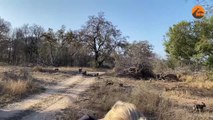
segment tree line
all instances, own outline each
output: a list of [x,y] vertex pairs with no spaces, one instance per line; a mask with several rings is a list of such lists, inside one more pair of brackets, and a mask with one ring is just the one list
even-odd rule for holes
[[54,30],[50,28],[46,31],[42,26],[36,25],[31,25],[26,24],[18,28],[12,29],[10,22],[3,20],[5,19],[0,18],[0,62],[7,62],[8,64],[19,65],[26,65],[31,64],[36,65],[59,66],[79,66],[102,67],[114,67],[117,59],[122,55],[129,56],[133,56],[130,51],[136,49],[134,46],[147,48],[148,49],[144,49],[140,48],[141,52],[146,53],[147,57],[145,55],[144,58],[150,57],[149,53],[153,55],[152,50],[148,42],[144,41],[131,43],[127,42],[127,37],[123,36],[120,30],[111,22],[106,19],[103,13],[100,13],[96,16],[90,16],[86,22],[81,29],[77,30],[66,30],[66,26],[62,26],[59,30],[54,31]]
[[96,16],[89,16],[88,19],[81,29],[77,30],[66,30],[66,26],[63,26],[59,29],[55,31],[50,28],[46,31],[42,26],[36,25],[31,25],[26,24],[21,27],[12,29],[10,22],[3,20],[5,19],[0,18],[0,62],[6,62],[13,65],[28,65],[30,64],[35,65],[58,66],[75,66],[98,67],[105,67],[112,68],[116,66],[116,69],[122,69],[128,67],[142,65],[150,69],[154,68],[160,71],[168,67],[174,69],[178,67],[189,66],[194,70],[200,70],[204,68],[211,69],[213,68],[213,17],[205,18],[201,20],[187,21],[182,21],[170,27],[165,37],[164,46],[168,56],[166,60],[160,59],[153,51],[153,46],[147,41],[135,41],[130,43],[118,28],[105,18],[104,13],[100,13]]

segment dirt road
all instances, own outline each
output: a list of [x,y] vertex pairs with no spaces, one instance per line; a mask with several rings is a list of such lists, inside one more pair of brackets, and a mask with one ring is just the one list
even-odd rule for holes
[[0,110],[0,120],[55,120],[56,118],[55,116],[57,112],[73,104],[76,99],[78,98],[79,94],[89,88],[89,86],[95,82],[95,78],[93,77],[86,78],[80,75],[76,75],[71,78],[68,79],[58,83],[57,85],[51,86],[47,86],[47,88],[46,92],[42,93],[41,94],[32,96],[20,102],[14,103],[7,106],[1,109]]

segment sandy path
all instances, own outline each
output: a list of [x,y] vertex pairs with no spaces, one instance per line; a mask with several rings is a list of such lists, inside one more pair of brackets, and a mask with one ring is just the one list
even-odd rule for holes
[[55,114],[61,110],[69,106],[76,100],[80,93],[84,91],[89,88],[90,85],[95,82],[94,78],[85,78],[79,75],[78,75],[58,83],[57,85],[53,86],[48,86],[46,92],[38,95],[32,96],[20,102],[14,103],[7,106],[2,109],[0,109],[0,120],[55,120]]

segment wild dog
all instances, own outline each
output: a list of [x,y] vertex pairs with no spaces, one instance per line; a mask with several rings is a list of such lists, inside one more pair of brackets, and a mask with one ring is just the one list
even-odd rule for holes
[[194,104],[193,109],[194,111],[199,112],[203,112],[205,107],[206,107],[205,103],[203,102],[200,104]]
[[86,76],[95,77],[99,75],[98,73],[87,73]]
[[106,82],[106,86],[111,85],[115,84],[113,83],[115,82],[107,80]]
[[97,72],[95,76],[99,76],[99,72],[98,74]]
[[137,68],[135,67],[130,67],[128,71],[130,73],[136,73],[137,72]]
[[79,68],[78,72],[81,73],[82,73],[82,68]]
[[87,71],[82,71],[82,75],[87,75]]
[[165,78],[164,79],[164,74],[160,73],[161,74],[156,74],[155,76],[156,80],[164,80]]
[[123,83],[119,83],[119,86],[122,87],[123,87]]
[[179,81],[179,80],[176,74],[168,74],[162,77],[166,80],[172,81],[170,80],[178,81]]

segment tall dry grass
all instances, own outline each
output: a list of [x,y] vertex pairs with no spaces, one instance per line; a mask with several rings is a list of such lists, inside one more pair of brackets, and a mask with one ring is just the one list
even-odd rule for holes
[[32,91],[31,87],[32,89],[33,87],[31,86],[34,86],[32,82],[28,81],[18,80],[19,81],[15,81],[9,80],[11,81],[6,81],[8,82],[4,83],[3,91],[8,94],[13,95],[23,95],[27,93]]
[[211,72],[207,72],[205,73],[199,73],[188,75],[183,75],[181,76],[181,80],[187,83],[188,85],[189,83],[189,86],[198,88],[203,89],[213,89],[213,73]]
[[7,71],[4,71],[1,77],[3,79],[0,79],[0,107],[1,107],[9,103],[16,101],[32,94],[37,93],[43,90],[41,86],[37,83],[34,82],[34,77],[33,79],[32,74],[30,70],[31,69],[22,68],[16,69],[18,68]]

